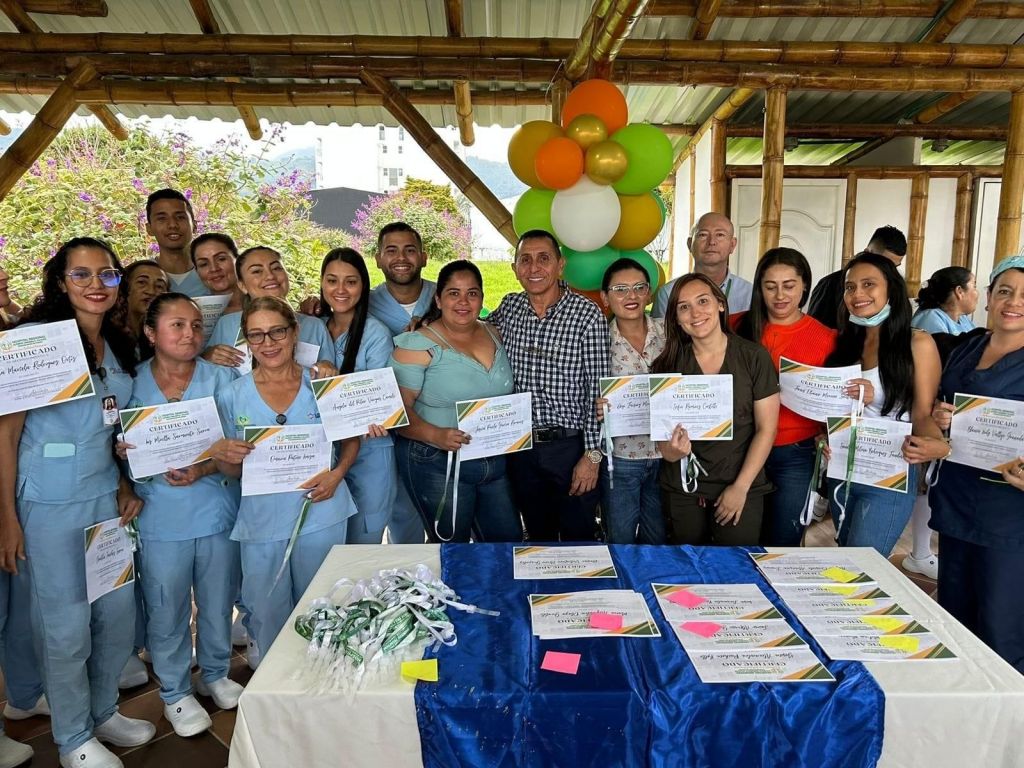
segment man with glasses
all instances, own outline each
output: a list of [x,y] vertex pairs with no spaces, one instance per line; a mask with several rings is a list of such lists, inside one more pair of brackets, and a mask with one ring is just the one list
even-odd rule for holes
[[194,298],[209,295],[209,291],[200,279],[192,264],[189,248],[194,232],[195,220],[193,210],[189,201],[181,192],[173,189],[159,189],[148,196],[146,208],[147,223],[146,230],[156,241],[159,251],[156,261],[168,276],[172,284],[171,290]]
[[522,515],[530,541],[593,541],[598,497],[597,481],[602,458],[595,404],[599,391],[599,379],[609,373],[609,338],[606,320],[594,302],[570,291],[560,276],[566,262],[553,235],[543,230],[531,230],[521,235],[512,266],[524,292],[507,295],[487,320],[499,328],[511,363],[516,391],[532,393],[533,449],[508,456],[508,467],[514,499]]

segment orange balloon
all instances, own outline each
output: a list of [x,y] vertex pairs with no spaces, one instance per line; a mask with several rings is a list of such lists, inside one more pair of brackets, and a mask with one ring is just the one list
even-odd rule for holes
[[535,120],[523,124],[512,136],[509,142],[507,153],[509,165],[515,176],[528,186],[535,188],[542,186],[535,173],[535,160],[537,151],[541,145],[552,138],[559,137],[564,135],[562,128],[553,122],[545,120]]
[[557,137],[549,140],[540,146],[536,153],[535,164],[535,174],[543,187],[558,190],[567,189],[579,181],[584,169],[584,158],[583,151],[577,143],[567,137]]
[[605,80],[593,79],[584,82],[575,87],[567,96],[562,113],[562,126],[568,126],[573,119],[582,114],[591,114],[597,116],[605,125],[608,137],[628,123],[628,110],[625,97],[615,85]]

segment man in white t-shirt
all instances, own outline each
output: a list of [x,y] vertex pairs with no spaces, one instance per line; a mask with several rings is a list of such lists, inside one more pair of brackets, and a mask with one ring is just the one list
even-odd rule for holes
[[148,196],[146,208],[147,222],[145,231],[157,241],[159,252],[156,261],[170,279],[172,291],[183,293],[191,297],[208,296],[209,291],[200,279],[192,264],[189,249],[194,234],[195,220],[193,210],[189,201],[180,191],[166,188],[155,191]]

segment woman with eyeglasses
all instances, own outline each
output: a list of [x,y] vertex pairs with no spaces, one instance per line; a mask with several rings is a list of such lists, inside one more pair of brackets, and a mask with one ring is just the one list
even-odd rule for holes
[[117,710],[119,676],[132,650],[135,604],[132,589],[118,589],[89,603],[86,588],[83,529],[118,516],[125,526],[137,516],[143,505],[119,471],[111,446],[118,419],[117,410],[129,401],[136,364],[134,339],[123,327],[127,309],[117,293],[123,270],[110,245],[92,238],[76,238],[64,244],[44,267],[43,292],[29,310],[28,322],[39,323],[73,320],[78,324],[96,395],[0,418],[0,548],[0,567],[13,574],[26,567],[32,582],[32,616],[50,705],[52,727],[62,766],[82,768],[121,766],[121,762],[100,741],[124,747],[141,745],[152,738],[156,729],[148,721],[124,717]]
[[[318,473],[300,486],[301,490],[242,497],[231,539],[240,542],[242,573],[242,601],[250,612],[249,633],[261,653],[267,651],[333,545],[346,543],[347,522],[357,511],[345,479],[359,451],[358,437],[338,441],[331,469]],[[321,418],[307,371],[294,360],[300,330],[294,311],[280,297],[264,296],[251,300],[241,316],[241,326],[254,358],[253,372],[236,379],[216,394],[226,437],[210,449],[221,473],[245,480],[243,462],[254,446],[244,441],[244,428],[321,424]],[[279,581],[275,582],[299,518],[306,515]]]
[[[602,506],[608,542],[615,544],[661,544],[666,541],[658,478],[661,456],[654,441],[643,435],[612,437],[612,472],[602,472]],[[640,264],[629,258],[622,258],[610,264],[602,279],[601,300],[614,316],[609,324],[610,340],[611,376],[646,374],[666,345],[663,321],[645,316],[645,308],[652,298],[649,277]],[[598,418],[603,421],[607,401],[601,397],[597,402]]]

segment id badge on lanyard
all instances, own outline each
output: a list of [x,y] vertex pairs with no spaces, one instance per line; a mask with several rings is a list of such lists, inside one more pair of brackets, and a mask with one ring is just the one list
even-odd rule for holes
[[106,372],[104,368],[100,368],[98,375],[103,386],[103,392],[100,399],[103,424],[106,427],[114,426],[119,424],[119,411],[116,395],[110,392],[109,388],[106,383]]

